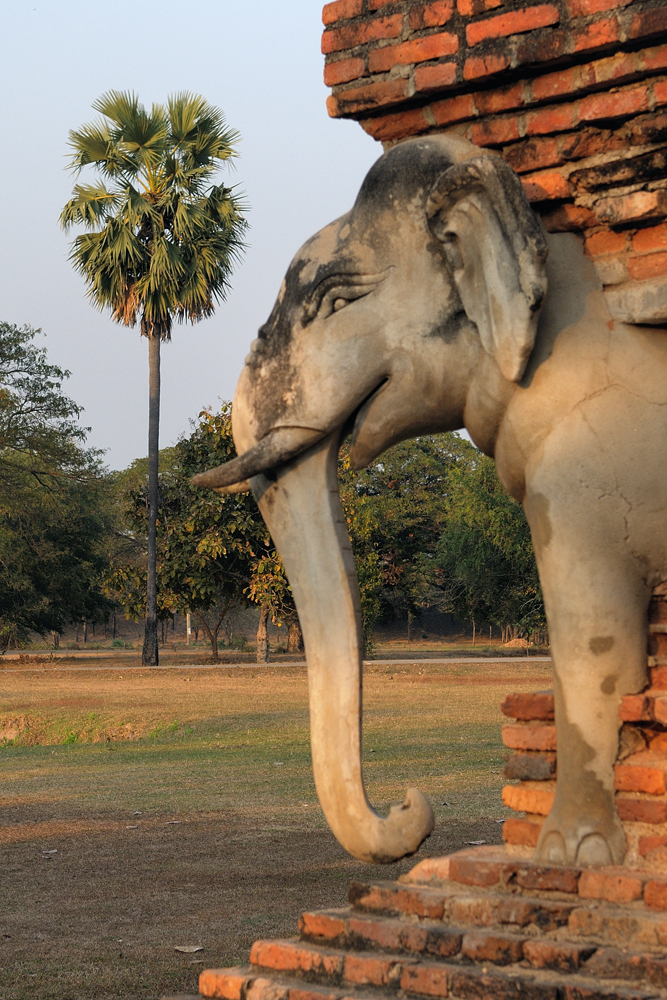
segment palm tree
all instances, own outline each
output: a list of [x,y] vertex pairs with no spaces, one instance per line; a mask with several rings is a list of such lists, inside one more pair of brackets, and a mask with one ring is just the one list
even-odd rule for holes
[[146,619],[142,664],[158,665],[156,550],[160,385],[160,344],[170,339],[173,320],[196,322],[211,315],[228,292],[230,275],[244,248],[243,238],[247,225],[243,215],[244,207],[232,188],[211,181],[220,164],[235,156],[239,133],[227,128],[222,112],[194,94],[180,93],[168,99],[167,107],[154,104],[148,113],[135,94],[109,91],[92,105],[102,117],[69,134],[70,168],[77,176],[83,168],[91,164],[99,174],[95,184],[77,184],[60,217],[64,230],[79,224],[86,228],[72,243],[70,259],[87,282],[89,299],[100,309],[111,308],[114,321],[134,328],[138,321],[149,346],[149,518]]

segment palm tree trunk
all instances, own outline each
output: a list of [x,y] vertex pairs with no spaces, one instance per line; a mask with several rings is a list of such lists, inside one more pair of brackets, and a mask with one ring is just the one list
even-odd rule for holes
[[149,443],[148,466],[149,473],[148,490],[149,507],[148,528],[147,590],[146,601],[145,635],[142,653],[142,664],[148,666],[157,666],[159,661],[158,646],[157,591],[156,570],[157,566],[156,529],[158,502],[159,421],[160,399],[160,337],[159,331],[148,337],[149,345]]

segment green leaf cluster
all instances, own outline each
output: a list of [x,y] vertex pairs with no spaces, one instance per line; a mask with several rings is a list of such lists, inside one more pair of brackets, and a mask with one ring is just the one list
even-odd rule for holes
[[227,127],[222,112],[195,94],[179,93],[147,111],[134,93],[110,91],[93,103],[101,118],[69,133],[70,167],[77,174],[90,165],[95,167],[99,176],[94,184],[77,184],[60,217],[65,230],[78,225],[86,230],[74,239],[69,259],[86,280],[91,300],[100,310],[109,307],[116,321],[132,327],[140,320],[142,335],[170,339],[172,319],[194,322],[212,314],[216,303],[225,299],[231,272],[244,247],[246,226],[243,203],[233,188],[211,182],[220,165],[235,158],[238,133]]
[[0,322],[0,650],[25,640],[29,632],[62,631],[69,622],[82,617],[93,618],[103,614],[108,605],[97,584],[105,567],[105,546],[111,523],[107,482],[99,452],[85,447],[86,429],[77,422],[81,408],[64,394],[62,384],[69,373],[49,363],[45,349],[34,342],[40,331]]

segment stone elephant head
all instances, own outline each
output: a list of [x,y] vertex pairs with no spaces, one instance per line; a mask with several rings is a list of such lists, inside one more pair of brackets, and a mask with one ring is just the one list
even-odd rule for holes
[[[526,202],[518,178],[502,160],[452,136],[435,136],[399,144],[380,158],[367,175],[352,210],[310,239],[292,261],[271,315],[251,347],[233,402],[233,431],[239,457],[194,479],[198,485],[231,492],[251,488],[285,565],[300,616],[308,662],[313,767],[318,796],[334,835],[354,857],[386,863],[416,850],[435,824],[428,800],[415,788],[383,819],[371,809],[365,793],[361,765],[361,680],[362,642],[359,599],[354,562],[339,501],[336,467],[340,442],[349,434],[352,466],[362,468],[389,446],[409,437],[467,427],[476,445],[496,459],[503,483],[526,504],[542,571],[550,550],[545,525],[553,529],[550,485],[540,482],[541,503],[533,503],[527,462],[554,423],[545,424],[542,367],[548,368],[560,330],[582,320],[589,290],[601,291],[578,257],[567,273],[555,276],[566,305],[550,309],[542,344],[535,345],[540,313],[547,290],[547,244],[539,221]],[[567,817],[542,852],[554,861],[575,856],[583,839],[593,837],[592,861],[617,860],[622,850],[606,776],[596,817],[587,824]],[[642,657],[630,656],[632,680],[618,683],[616,690],[639,683]],[[548,614],[559,584],[543,580]],[[615,722],[611,737],[590,752],[609,756]],[[553,645],[559,642],[558,622],[550,621]],[[636,612],[641,617],[645,595],[640,586]],[[602,625],[594,620],[585,626],[597,634]],[[610,332],[599,320],[600,338]]]

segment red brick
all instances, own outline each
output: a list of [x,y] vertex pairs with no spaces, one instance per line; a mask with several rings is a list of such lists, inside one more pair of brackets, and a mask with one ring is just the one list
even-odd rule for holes
[[362,0],[335,0],[335,2],[328,3],[324,6],[322,14],[322,20],[325,25],[329,25],[335,22],[342,20],[350,19],[361,15],[362,11]]
[[449,970],[442,966],[422,963],[406,967],[403,971],[400,982],[400,987],[404,992],[437,997],[447,997],[449,993]]
[[571,894],[577,893],[578,882],[580,875],[580,870],[572,867],[541,865],[534,862],[529,861],[522,863],[517,862],[505,866],[503,872],[503,880],[507,886],[517,885],[524,889],[544,891],[556,891]]
[[342,956],[335,952],[287,940],[257,940],[252,946],[250,954],[250,963],[254,965],[279,971],[315,972],[327,975],[339,975],[341,970]]
[[663,757],[667,754],[667,733],[661,732],[663,733],[652,734],[648,731],[646,734],[649,738],[649,745],[651,752],[657,753]]
[[571,33],[575,52],[586,51],[610,44],[619,40],[619,28],[617,22],[614,18],[607,18],[590,23],[586,28]]
[[357,88],[352,88],[331,96],[327,99],[327,106],[332,117],[370,110],[393,103],[397,103],[405,98],[406,81],[400,78],[376,81]]
[[469,45],[473,46],[488,38],[500,38],[533,30],[558,23],[560,16],[558,9],[549,3],[535,6],[496,16],[468,25],[466,29],[466,38]]
[[660,657],[667,657],[667,635],[663,633],[649,633],[648,640],[648,651],[649,655]]
[[380,141],[386,141],[404,138],[415,135],[427,130],[430,126],[424,117],[423,110],[419,108],[392,114],[387,114],[361,121],[362,128],[374,138]]
[[[245,993],[245,1000],[287,1000],[290,996],[291,991],[288,987],[276,982],[274,979],[265,977],[252,977],[246,986]],[[320,996],[319,1000],[336,1000],[330,994],[328,998],[324,998]],[[308,1000],[312,1000],[312,996]]]
[[248,980],[248,973],[241,968],[210,969],[202,971],[199,977],[199,990],[201,995],[208,998],[215,998],[215,1000],[241,1000],[243,987]]
[[633,2],[633,0],[567,0],[567,8],[569,16],[573,18],[587,17],[597,13],[624,7]]
[[513,693],[505,697],[501,705],[502,714],[519,721],[538,720],[554,720],[554,698],[552,690],[541,692]]
[[366,67],[363,58],[355,58],[345,59],[326,64],[324,70],[324,83],[328,86],[333,86],[349,82],[359,78],[366,74]]
[[591,211],[583,207],[570,204],[565,204],[542,215],[542,222],[547,232],[566,232],[584,230],[597,223],[595,217]]
[[412,8],[409,13],[409,25],[412,30],[422,30],[431,27],[441,26],[448,22],[452,17],[454,6],[454,0],[434,0],[434,2],[428,3],[418,7]]
[[567,924],[572,911],[578,904],[574,902],[553,902],[537,898],[526,898],[525,896],[505,895],[498,898],[496,905],[497,922],[504,924],[511,923],[523,927],[530,925],[535,925],[543,932],[554,930]]
[[388,5],[396,2],[396,0],[367,0],[367,5],[369,10],[372,11],[388,6]]
[[637,63],[637,56],[629,54],[618,53],[610,57],[596,61],[584,68],[586,79],[586,86],[590,85],[618,81],[635,75],[639,67]]
[[[616,253],[620,253],[624,251],[626,246],[627,238],[625,233],[618,233],[608,230],[604,230],[589,237],[585,242],[585,248],[587,254],[594,257],[600,255]],[[622,700],[621,709],[628,698],[639,698],[642,704],[640,711],[645,707],[646,699],[640,695],[638,696],[627,696]]]
[[299,919],[299,931],[303,937],[333,940],[344,935],[346,930],[345,919],[322,912],[304,912]]
[[654,34],[661,34],[667,31],[667,9],[661,6],[656,8],[639,13],[634,16],[627,32],[628,38],[640,38],[647,37]]
[[452,85],[456,81],[457,71],[457,64],[453,62],[426,66],[418,66],[415,72],[415,91],[422,92],[433,90]]
[[[611,151],[627,144],[620,137],[616,136],[608,129],[600,129],[591,126],[561,138],[561,152],[565,160],[578,160],[604,152]],[[592,213],[590,218],[594,220]]]
[[457,0],[457,7],[459,14],[466,17],[475,16],[496,8],[503,5],[504,0]]
[[[667,196],[664,191],[637,191],[633,194],[628,194],[621,197],[601,198],[595,207],[595,213],[600,222],[608,223],[613,226],[623,222],[632,222],[667,215]],[[646,260],[651,258],[641,257],[636,260]],[[661,254],[651,254],[651,257],[659,257]]]
[[443,32],[398,44],[372,50],[369,54],[369,69],[371,73],[387,72],[395,65],[404,65],[422,62],[455,54],[460,46],[458,36],[450,33]]
[[344,967],[343,976],[347,981],[363,985],[385,986],[395,981],[400,977],[402,970],[401,964],[392,959],[378,956],[348,953],[344,957]]
[[349,902],[356,910],[377,911],[385,911],[423,917],[435,920],[441,919],[444,906],[444,897],[442,892],[416,886],[411,887],[393,885],[383,886],[354,881],[349,886]]
[[640,280],[662,275],[667,274],[667,252],[658,252],[640,257],[630,258],[628,262],[628,268],[631,278],[636,280]]
[[645,884],[644,897],[645,905],[650,909],[663,911],[667,910],[667,881],[650,880]]
[[401,949],[401,931],[402,925],[397,921],[392,921],[385,918],[375,919],[350,917],[348,923],[350,934],[360,939],[366,946],[375,945],[386,951],[395,951]]
[[534,171],[560,165],[563,161],[556,138],[531,139],[529,141],[516,144],[504,150],[503,155],[507,163],[518,173]]
[[529,940],[525,941],[523,947],[524,957],[534,968],[545,969],[556,969],[561,971],[570,972],[579,968],[582,962],[589,958],[595,950],[595,946],[574,944],[547,940]]
[[467,885],[484,886],[492,886],[498,883],[502,866],[501,862],[490,862],[482,858],[461,852],[450,857],[450,880]]
[[667,822],[667,801],[652,799],[635,799],[617,796],[616,805],[619,816],[622,821],[641,822],[652,824],[658,824]]
[[524,35],[517,46],[516,65],[521,65],[525,63],[536,63],[558,59],[564,55],[569,54],[571,43],[569,33],[563,30],[554,29],[548,32],[534,32]]
[[[509,87],[481,93],[475,95],[475,105],[479,113],[483,115],[494,114],[506,110],[522,107],[524,102],[525,85],[522,81]],[[529,695],[518,695],[515,697],[532,697]]]
[[651,688],[663,690],[667,690],[667,665],[658,665],[660,666],[651,667],[649,671],[651,680]]
[[471,80],[494,74],[500,72],[508,67],[510,63],[509,57],[505,55],[499,55],[491,54],[484,57],[473,57],[466,59],[464,66],[463,74],[464,80]]
[[[661,594],[657,596],[653,596],[650,602],[649,607],[648,619],[650,624],[659,623],[667,624],[667,603]],[[649,232],[652,230],[644,230],[644,232]]]
[[638,843],[638,848],[639,854],[643,857],[649,856],[651,852],[657,848],[667,846],[667,836],[654,835],[652,836],[640,836]]
[[381,18],[376,18],[367,22],[345,26],[338,28],[325,30],[322,39],[322,52],[325,54],[350,48],[373,41],[398,37],[402,28],[402,15],[399,14]]
[[471,138],[473,143],[478,146],[501,145],[515,141],[520,137],[516,117],[493,118],[473,124]]
[[657,82],[653,84],[653,92],[656,104],[661,105],[667,103],[667,82]]
[[430,109],[437,125],[449,124],[458,121],[466,120],[474,115],[474,107],[472,95],[462,95],[460,96],[447,99],[431,104]]
[[541,135],[564,131],[576,127],[578,118],[576,106],[568,105],[546,108],[530,113],[526,117],[526,130],[528,135]]
[[476,962],[488,961],[498,965],[512,964],[521,961],[523,955],[522,940],[512,935],[493,932],[473,931],[464,934],[461,949],[461,953],[463,957]]
[[506,819],[503,825],[503,839],[506,844],[535,847],[541,830],[541,825],[527,820],[515,818]]
[[581,898],[592,899],[601,899],[611,902],[623,904],[642,898],[643,884],[642,879],[629,875],[617,874],[611,875],[598,870],[589,869],[583,871],[579,880],[578,892]]
[[667,224],[663,224],[649,228],[640,230],[635,234],[632,240],[632,246],[635,251],[642,253],[662,249],[667,249]]
[[581,121],[588,121],[630,116],[648,108],[648,92],[645,86],[636,87],[614,93],[590,95],[579,102],[579,117]]
[[521,750],[550,751],[556,750],[556,730],[554,725],[507,724],[502,727],[502,740],[504,745],[510,749]]
[[569,69],[557,71],[536,79],[532,81],[531,87],[534,100],[548,100],[558,96],[571,93],[579,89],[581,72],[580,67],[574,67]]
[[658,697],[654,697],[653,702],[652,714],[655,721],[660,723],[663,725],[667,724],[667,697],[660,696]]
[[522,185],[527,199],[531,202],[567,198],[571,196],[572,191],[571,186],[565,177],[556,170],[548,170],[522,177]]
[[615,766],[615,787],[618,791],[631,792],[641,792],[654,795],[661,795],[667,793],[667,785],[665,779],[665,771],[658,767],[643,766],[625,762]]
[[648,70],[663,69],[667,67],[667,45],[661,45],[651,49],[646,50],[640,55],[642,66]]
[[[614,233],[606,230],[604,233],[599,233],[589,239],[586,243],[587,252],[592,256],[607,253],[619,253],[624,251],[626,247],[627,237],[625,233]],[[619,719],[624,722],[649,721],[650,717],[648,700],[644,694],[637,695],[627,695],[622,698],[619,708]],[[595,240],[597,249],[591,249],[590,244]],[[603,249],[604,245],[613,249]]]

